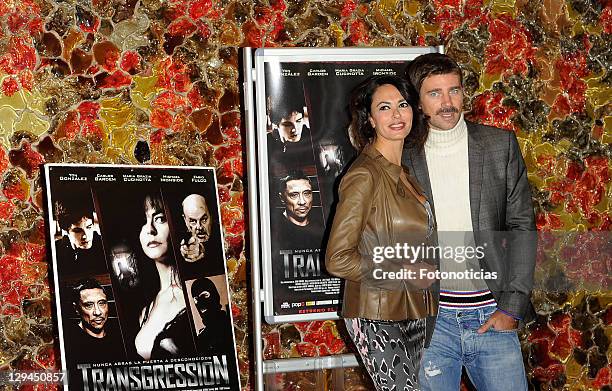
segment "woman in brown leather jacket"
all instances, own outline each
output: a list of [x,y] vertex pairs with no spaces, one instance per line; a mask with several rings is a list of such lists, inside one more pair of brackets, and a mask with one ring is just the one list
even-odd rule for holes
[[417,103],[417,95],[407,82],[395,76],[373,76],[353,89],[350,105],[352,120],[349,132],[353,145],[361,152],[340,182],[339,197],[326,252],[326,266],[329,273],[346,280],[342,312],[349,333],[377,389],[418,390],[417,378],[425,337],[425,318],[437,312],[429,288],[433,280],[420,277],[420,270],[433,271],[434,267],[423,262],[407,259],[406,253],[395,251],[400,246],[426,243],[434,228],[432,213],[420,187],[401,164],[404,141],[422,145],[426,138],[426,132]]

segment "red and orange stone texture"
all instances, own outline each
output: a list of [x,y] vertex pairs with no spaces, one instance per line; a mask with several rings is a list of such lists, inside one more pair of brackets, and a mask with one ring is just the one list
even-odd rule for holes
[[[253,389],[248,270],[250,265],[245,253],[245,147],[240,105],[238,53],[240,47],[312,47],[445,45],[449,54],[463,66],[469,118],[516,132],[528,167],[539,231],[550,232],[538,252],[537,287],[533,300],[540,317],[520,335],[531,389],[539,390],[611,390],[612,294],[610,290],[611,253],[588,253],[610,235],[612,108],[610,101],[612,77],[612,3],[608,0],[422,0],[418,1],[292,0],[239,1],[231,0],[82,0],[74,1],[34,0],[0,0],[0,369],[51,369],[59,366],[51,315],[51,299],[48,277],[39,164],[54,162],[199,165],[216,166],[243,389]],[[264,358],[312,357],[348,352],[341,332],[332,321],[264,326]],[[314,373],[297,373],[277,376],[279,388],[290,390],[312,390],[317,381]],[[567,243],[551,233],[562,231],[592,231],[594,243]],[[346,390],[369,389],[362,371],[346,371]],[[30,385],[23,390],[54,389]]]

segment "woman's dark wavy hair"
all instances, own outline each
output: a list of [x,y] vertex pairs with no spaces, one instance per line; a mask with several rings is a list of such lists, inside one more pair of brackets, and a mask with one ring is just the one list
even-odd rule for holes
[[360,152],[368,143],[373,141],[376,135],[375,129],[370,125],[369,118],[373,95],[378,88],[383,85],[388,84],[396,87],[402,96],[411,107],[413,113],[412,126],[411,130],[404,143],[404,147],[413,146],[419,149],[423,147],[427,137],[427,129],[424,125],[424,119],[423,114],[418,105],[418,95],[412,86],[405,80],[397,76],[389,75],[376,75],[367,79],[354,88],[351,93],[349,107],[351,115],[351,122],[349,128],[349,137],[352,145]]
[[[155,213],[163,213],[166,220],[168,220],[169,216],[165,207],[163,198],[160,192],[154,191],[145,194],[142,204],[144,214],[140,216],[142,216],[141,227],[146,223],[146,216],[148,211],[152,211]],[[169,233],[168,240],[168,263],[174,265],[175,261],[173,256],[172,239],[171,235]],[[143,249],[142,254],[146,257]]]
[[144,220],[146,223],[146,213],[150,210],[157,212],[161,212],[166,214],[164,205],[162,197],[160,193],[153,192],[151,193],[145,194],[145,197],[143,201],[143,210],[145,214]]

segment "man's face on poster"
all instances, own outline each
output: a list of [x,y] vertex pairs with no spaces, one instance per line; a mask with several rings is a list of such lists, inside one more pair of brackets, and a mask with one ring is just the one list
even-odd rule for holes
[[90,249],[93,243],[94,229],[94,223],[92,219],[84,215],[78,222],[71,224],[68,230],[68,235],[71,243],[74,248],[85,249]]
[[183,217],[187,228],[193,237],[197,238],[198,241],[202,243],[208,241],[211,231],[211,225],[212,225],[209,211],[204,197],[196,194],[192,194],[185,199],[183,203]]
[[286,188],[284,192],[280,194],[281,200],[285,207],[286,217],[294,224],[303,226],[308,224],[308,215],[312,207],[313,195],[311,183],[305,179],[295,179],[286,182]]
[[304,114],[300,112],[293,111],[287,118],[283,117],[280,122],[278,128],[279,134],[282,142],[293,142],[291,143],[300,142],[304,125]]
[[80,297],[79,301],[76,305],[77,312],[80,316],[83,329],[89,334],[95,337],[104,337],[104,327],[108,317],[108,304],[106,295],[102,289],[98,288],[93,288],[91,289],[84,289],[80,291]]

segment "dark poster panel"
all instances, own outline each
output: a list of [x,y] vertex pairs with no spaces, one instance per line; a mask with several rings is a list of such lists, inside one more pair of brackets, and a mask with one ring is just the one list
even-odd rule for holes
[[45,169],[52,257],[63,367],[68,370],[69,390],[93,389],[95,383],[106,389],[120,389],[239,390],[239,381],[231,315],[215,176],[212,168],[47,165]]
[[324,263],[327,230],[331,223],[339,178],[356,155],[348,136],[350,117],[348,108],[350,91],[369,76],[376,74],[402,75],[408,61],[374,62],[369,61],[341,62],[276,62],[264,63],[266,131],[265,155],[260,162],[266,166],[269,207],[269,247],[264,247],[264,262],[269,262],[270,277],[264,273],[264,285],[272,295],[272,314],[266,313],[268,322],[331,318],[336,316],[341,302],[341,281],[328,275]]

